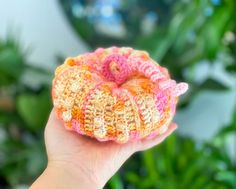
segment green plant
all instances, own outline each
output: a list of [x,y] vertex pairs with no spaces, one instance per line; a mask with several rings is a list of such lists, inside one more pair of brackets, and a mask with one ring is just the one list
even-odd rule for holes
[[[140,38],[134,45],[138,47],[149,51],[152,57],[159,61],[168,68],[175,79],[187,81],[190,85],[190,89],[189,92],[182,102],[182,106],[188,104],[193,97],[203,90],[224,90],[228,88],[218,79],[212,76],[211,68],[218,63],[222,64],[226,71],[230,70],[235,73],[236,69],[236,52],[235,50],[236,42],[235,38],[236,26],[235,20],[236,16],[235,10],[236,6],[236,2],[233,0],[212,1],[208,0],[193,0],[195,1],[186,0],[175,4],[172,8],[173,13],[172,18],[168,24],[168,27],[163,27],[158,29],[150,35]],[[197,75],[194,74],[194,71],[202,61],[209,65],[209,76],[200,82],[196,79]]]
[[[205,90],[225,90],[229,88],[221,83],[218,79],[211,76],[211,70],[209,70],[209,76],[199,83],[195,78],[194,71],[200,62],[205,61],[211,68],[217,63],[222,64],[225,70],[230,74],[235,74],[236,68],[236,55],[235,50],[236,42],[235,38],[236,28],[235,17],[236,19],[235,9],[236,5],[235,1],[218,1],[218,3],[211,1],[194,0],[176,3],[173,7],[173,16],[167,27],[159,28],[152,34],[148,36],[140,38],[134,45],[140,48],[148,50],[153,57],[168,67],[173,76],[178,80],[186,80],[190,85],[190,91],[182,101],[180,107],[185,108],[195,96]],[[192,139],[175,135],[172,136],[160,146],[135,156],[125,165],[123,170],[113,179],[107,187],[113,189],[124,188],[128,185],[132,188],[165,188],[169,189],[176,188],[236,188],[236,162],[231,159],[227,149],[227,141],[230,136],[236,138],[236,111],[234,112],[232,123],[220,131],[213,140],[199,144]]]
[[182,189],[186,188],[197,189],[201,188],[212,189],[212,188],[227,189],[236,188],[236,164],[235,160],[230,158],[229,152],[227,150],[227,136],[236,134],[236,110],[234,113],[234,119],[231,124],[225,127],[216,135],[212,141],[201,143],[196,143],[192,138],[175,135],[177,134],[171,136],[159,146],[145,152],[136,154],[135,156],[131,157],[122,169],[108,184],[106,188],[111,189],[122,189],[127,187],[141,189],[154,189],[152,188],[160,189],[164,188],[169,189],[175,188]]
[[46,122],[51,107],[50,92],[50,86],[43,83],[37,86],[33,86],[23,80],[23,76],[28,72],[32,72],[42,77],[47,77],[52,75],[45,70],[26,64],[25,54],[17,43],[11,38],[9,38],[4,41],[0,39],[0,131],[1,135],[0,140],[0,187],[5,188],[12,187],[20,183],[27,183],[36,177],[43,169],[46,163],[46,158],[43,143],[43,128]]

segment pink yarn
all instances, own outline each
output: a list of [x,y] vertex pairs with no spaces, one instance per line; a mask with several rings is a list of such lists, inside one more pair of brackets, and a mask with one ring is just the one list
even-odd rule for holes
[[[109,56],[104,60],[103,68],[102,72],[106,79],[107,79],[111,81],[115,81],[118,85],[124,82],[128,76],[130,71],[129,66],[128,68],[127,60],[125,57],[118,54],[114,54]],[[111,70],[111,65],[113,62],[116,70]],[[116,50],[115,48],[114,50]]]
[[150,139],[166,132],[171,121],[175,113],[178,97],[188,89],[188,85],[184,83],[177,83],[171,79],[167,69],[162,67],[152,59],[150,57],[147,52],[125,47],[112,47],[107,49],[99,48],[94,52],[88,53],[74,57],[67,58],[64,64],[58,67],[55,72],[52,90],[53,103],[59,119],[63,120],[67,129],[72,130],[80,134],[89,136],[101,141],[113,140],[119,143],[124,143],[130,140],[134,141],[146,138]]
[[81,134],[84,134],[83,130],[81,130],[81,127],[80,122],[74,119],[72,119],[71,125],[72,123],[72,127],[77,133]]

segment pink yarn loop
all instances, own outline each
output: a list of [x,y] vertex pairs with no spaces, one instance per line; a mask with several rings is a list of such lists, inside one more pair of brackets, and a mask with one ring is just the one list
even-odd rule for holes
[[177,84],[173,91],[173,95],[177,97],[185,93],[188,89],[188,84],[183,82],[178,84]]
[[119,85],[123,83],[127,78],[130,72],[130,69],[128,63],[127,65],[127,61],[126,57],[123,56],[118,54],[113,54],[109,56],[104,60],[104,62],[102,72],[106,79],[116,82]]

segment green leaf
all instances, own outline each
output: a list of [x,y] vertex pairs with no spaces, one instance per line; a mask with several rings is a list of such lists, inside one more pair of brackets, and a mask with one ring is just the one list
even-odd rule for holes
[[155,48],[155,52],[153,54],[153,58],[159,60],[157,61],[161,61],[163,58],[167,53],[167,52],[173,44],[174,43],[179,31],[180,31],[180,26],[183,21],[184,17],[181,13],[178,13],[171,22],[169,27],[168,34],[165,38],[161,37],[157,43]]
[[17,80],[21,75],[24,67],[23,65],[23,61],[21,55],[15,50],[10,48],[6,48],[0,51],[0,85],[7,84],[14,82],[18,81]]
[[202,29],[202,34],[205,40],[205,52],[207,53],[206,55],[209,59],[213,59],[216,57],[218,50],[222,47],[221,42],[222,44],[222,38],[228,26],[230,20],[232,16],[231,11],[232,10],[227,7],[222,7],[220,8],[215,10],[214,16],[210,17],[210,18],[206,24]]
[[45,90],[46,91],[43,91],[39,94],[31,94],[27,93],[25,94],[21,94],[17,99],[17,110],[22,118],[26,123],[26,125],[29,129],[34,130],[44,127],[50,111],[51,107],[51,102],[50,98],[49,91]]
[[37,177],[40,172],[42,172],[46,165],[46,153],[44,149],[44,143],[41,141],[33,145],[28,149],[27,154],[27,173],[32,177],[30,178]]
[[222,181],[228,184],[233,188],[236,188],[236,172],[234,171],[222,171],[218,173],[217,172],[216,179],[216,180],[221,181],[222,183]]
[[236,73],[236,63],[226,66],[225,70],[226,69],[229,73],[230,72]]
[[126,178],[128,182],[138,185],[139,181],[140,183],[140,178],[137,173],[133,172],[129,171],[131,172],[127,172],[125,175]]
[[210,78],[206,80],[199,86],[200,89],[207,90],[228,90],[229,88],[227,86],[216,80],[211,78]]
[[111,187],[111,189],[123,189],[124,187],[121,179],[119,175],[120,174],[115,174],[111,179],[109,182],[109,183]]
[[143,159],[148,172],[150,181],[154,182],[157,181],[158,177],[159,178],[158,174],[156,170],[156,164],[153,154],[153,150],[155,149],[150,149],[150,150],[143,152]]

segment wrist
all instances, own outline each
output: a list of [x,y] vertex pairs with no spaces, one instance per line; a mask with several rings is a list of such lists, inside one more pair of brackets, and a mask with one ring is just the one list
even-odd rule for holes
[[42,174],[35,182],[30,188],[31,189],[45,188],[60,189],[65,189],[63,188],[70,189],[75,189],[79,187],[79,188],[84,189],[91,188],[98,189],[102,189],[104,185],[99,182],[96,178],[94,178],[92,174],[84,172],[85,171],[78,170],[72,165],[68,165],[68,163],[64,163],[60,162],[61,163],[56,163],[52,162],[54,163],[49,163],[47,167]]
[[72,164],[74,163],[68,162],[64,162],[58,161],[60,162],[49,162],[47,168],[47,169],[53,173],[56,172],[60,172],[61,176],[68,177],[68,180],[70,180],[72,184],[70,185],[72,186],[76,186],[73,188],[78,188],[79,185],[80,187],[81,188],[86,188],[102,189],[105,184],[106,183],[103,184],[100,179],[101,178],[97,178],[92,170],[88,170],[87,168],[83,168],[83,166],[77,165]]

